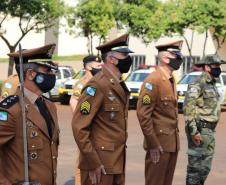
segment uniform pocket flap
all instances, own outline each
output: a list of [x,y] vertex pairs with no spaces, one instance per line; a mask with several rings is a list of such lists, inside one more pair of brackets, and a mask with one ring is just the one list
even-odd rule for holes
[[155,130],[157,135],[161,134],[172,135],[175,131],[176,129],[162,128],[156,128]]
[[115,150],[115,146],[114,143],[99,143],[95,145],[97,150],[108,151],[114,151]]
[[44,148],[43,147],[43,143],[42,139],[38,138],[39,139],[32,139],[28,144],[28,149],[31,150],[36,150]]
[[111,111],[109,112],[119,111],[119,104],[105,104],[104,107],[105,111]]
[[162,96],[161,99],[161,101],[168,101],[172,100],[172,97],[170,96]]

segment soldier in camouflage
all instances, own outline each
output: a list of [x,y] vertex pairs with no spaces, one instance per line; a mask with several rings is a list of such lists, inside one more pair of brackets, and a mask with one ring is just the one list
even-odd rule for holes
[[219,99],[220,97],[216,87],[216,78],[218,78],[221,72],[220,64],[221,66],[222,62],[217,55],[207,55],[201,60],[196,63],[196,65],[203,68],[203,72],[200,78],[195,82],[190,84],[185,98],[184,107],[184,113],[186,125],[186,131],[188,142],[188,163],[187,170],[186,185],[203,185],[210,171],[214,152],[215,144],[215,129],[220,117],[220,104]]

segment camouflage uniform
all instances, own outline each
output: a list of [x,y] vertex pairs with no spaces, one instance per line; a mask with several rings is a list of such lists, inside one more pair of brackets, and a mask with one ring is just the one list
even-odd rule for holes
[[[203,185],[210,171],[215,145],[215,128],[220,116],[220,111],[219,94],[216,87],[215,83],[215,79],[212,78],[208,72],[203,72],[199,80],[189,85],[184,104],[184,113],[186,125],[186,131],[188,142],[188,161],[186,183],[188,185]],[[195,135],[200,132],[202,140],[199,146],[195,145],[193,141],[191,136]]]

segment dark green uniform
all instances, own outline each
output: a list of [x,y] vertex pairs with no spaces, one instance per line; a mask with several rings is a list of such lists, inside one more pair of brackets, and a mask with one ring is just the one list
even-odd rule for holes
[[[220,114],[220,104],[219,99],[220,97],[216,87],[215,81],[208,72],[203,72],[200,79],[194,83],[189,85],[187,94],[185,99],[184,106],[184,113],[186,125],[186,131],[188,142],[188,162],[186,184],[189,185],[203,185],[210,171],[215,145],[215,128],[219,120]],[[202,140],[200,145],[196,146],[190,137],[200,132]]]

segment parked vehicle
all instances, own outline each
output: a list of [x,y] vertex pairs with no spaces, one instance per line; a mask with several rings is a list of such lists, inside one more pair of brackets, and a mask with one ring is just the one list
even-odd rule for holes
[[77,73],[75,74],[73,78],[68,79],[64,81],[58,89],[59,94],[60,98],[60,102],[63,104],[69,104],[70,98],[73,95],[74,91],[75,84],[79,79],[85,75],[85,70],[83,69],[81,70]]
[[[189,84],[197,80],[201,76],[202,72],[203,71],[196,71],[189,73],[183,76],[181,80],[178,82],[177,87],[178,101],[178,105],[179,111],[182,111],[186,92],[187,92],[188,84]],[[226,89],[226,72],[222,72],[220,76],[217,80],[216,86],[217,86],[218,91],[220,95],[220,101],[222,105],[225,105],[226,103],[226,99],[225,95]]]
[[129,105],[129,109],[136,109],[137,101],[139,96],[140,90],[144,80],[151,72],[155,71],[155,67],[151,67],[147,69],[139,69],[134,71],[129,74],[125,81],[125,82],[127,86],[130,91]]
[[50,92],[50,99],[53,100],[59,101],[60,95],[58,90],[61,86],[66,80],[72,79],[75,74],[74,69],[70,66],[60,66],[59,65],[58,70],[56,73],[56,80],[57,78],[55,86]]

